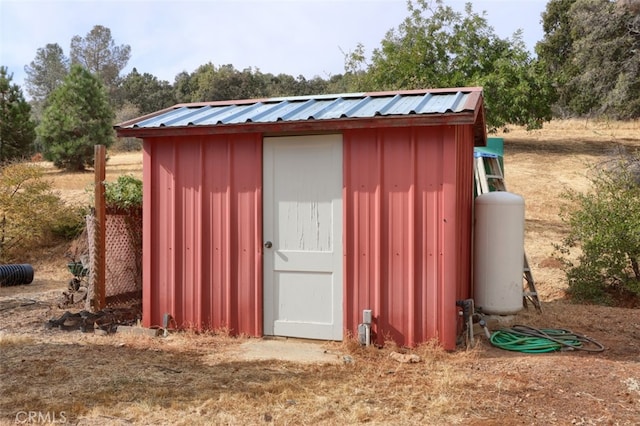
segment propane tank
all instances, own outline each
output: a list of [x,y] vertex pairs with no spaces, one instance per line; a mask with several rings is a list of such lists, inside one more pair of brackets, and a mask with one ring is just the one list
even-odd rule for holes
[[496,191],[483,194],[477,197],[475,201],[474,256],[474,297],[476,307],[481,308],[483,313],[499,315],[508,315],[518,313],[523,307],[524,230],[524,199],[519,195],[503,191]]

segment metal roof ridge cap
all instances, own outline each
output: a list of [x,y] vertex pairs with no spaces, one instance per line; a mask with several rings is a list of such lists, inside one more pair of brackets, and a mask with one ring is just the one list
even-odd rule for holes
[[311,98],[306,100],[296,107],[287,113],[278,118],[282,120],[286,120],[290,117],[307,108],[317,103],[317,99]]
[[339,102],[343,101],[344,100],[342,97],[338,97],[332,101],[326,106],[314,114],[310,116],[311,118],[318,119],[318,116],[323,114],[332,107]]
[[376,111],[376,114],[382,115],[386,115],[387,111],[391,109],[403,96],[399,94],[396,94],[389,102],[378,111]]
[[371,92],[366,92],[362,93],[363,96],[380,97],[395,95],[397,94],[402,95],[437,94],[452,93],[461,92],[465,93],[480,92],[483,90],[482,86],[471,86],[467,87],[459,87],[441,88],[419,89],[411,89]]
[[200,107],[209,106],[214,107],[218,106],[239,105],[245,105],[259,103],[264,103],[270,100],[267,98],[255,98],[251,99],[236,99],[209,101],[196,102],[178,103],[171,108],[188,107]]
[[325,100],[341,98],[356,98],[366,96],[367,94],[363,92],[346,92],[344,93],[331,93],[325,94],[288,96],[274,97],[266,99],[264,103],[271,102],[279,102],[284,100],[293,101],[291,102],[314,100]]
[[433,94],[429,92],[427,92],[418,103],[414,108],[409,111],[411,113],[416,114],[430,101],[433,96]]

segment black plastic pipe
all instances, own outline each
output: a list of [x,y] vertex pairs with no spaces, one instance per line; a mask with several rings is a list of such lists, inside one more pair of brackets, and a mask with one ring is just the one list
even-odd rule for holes
[[0,265],[0,286],[9,286],[29,284],[33,281],[34,275],[33,267],[29,264],[10,264],[8,265]]

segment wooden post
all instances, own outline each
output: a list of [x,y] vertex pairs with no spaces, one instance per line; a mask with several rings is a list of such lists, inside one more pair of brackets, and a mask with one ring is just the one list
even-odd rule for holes
[[106,177],[105,167],[106,163],[106,149],[104,145],[94,145],[95,195],[95,209],[96,225],[95,240],[96,246],[94,264],[96,270],[94,274],[95,280],[95,292],[97,297],[95,309],[100,310],[106,308],[106,282],[105,278],[106,272],[105,246],[106,235],[105,186],[104,184]]

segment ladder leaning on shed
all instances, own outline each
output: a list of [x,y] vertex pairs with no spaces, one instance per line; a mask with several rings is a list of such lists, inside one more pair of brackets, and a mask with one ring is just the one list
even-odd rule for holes
[[[474,172],[477,195],[495,191],[506,191],[505,181],[498,155],[480,152],[474,152]],[[523,306],[528,307],[527,300],[531,302],[539,313],[541,310],[541,306],[536,289],[532,273],[525,253],[523,261],[523,276],[524,280],[523,291]]]

